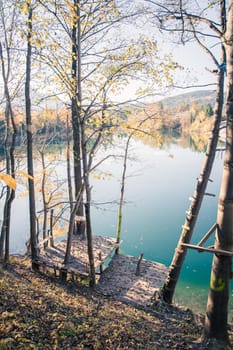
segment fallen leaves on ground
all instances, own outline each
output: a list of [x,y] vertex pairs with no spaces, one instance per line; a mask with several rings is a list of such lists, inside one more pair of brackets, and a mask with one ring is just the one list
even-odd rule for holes
[[190,310],[184,310],[174,307],[167,309],[144,311],[115,300],[107,299],[86,287],[73,282],[62,283],[56,278],[49,277],[31,271],[29,264],[24,262],[20,259],[15,259],[0,276],[0,311],[1,315],[0,326],[0,350],[22,349],[65,350],[92,350],[135,350],[192,349],[196,340],[201,336],[201,329],[200,324]]

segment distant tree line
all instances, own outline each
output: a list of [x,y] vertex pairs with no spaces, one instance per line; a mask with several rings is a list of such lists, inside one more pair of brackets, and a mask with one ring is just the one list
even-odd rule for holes
[[[167,133],[173,131],[179,134],[188,134],[194,132],[207,132],[211,130],[214,122],[214,118],[212,118],[214,114],[212,103],[203,104],[199,104],[198,101],[190,105],[189,103],[183,103],[173,107],[164,106],[162,102],[146,105],[143,109],[137,110],[132,110],[129,115],[126,122],[126,128],[135,128],[141,120],[145,119],[145,115],[150,116],[143,125],[144,135],[153,135],[158,132]],[[139,137],[143,137],[143,133],[138,132]]]
[[[167,132],[172,130],[179,134],[182,133],[188,133],[191,131],[208,131],[212,126],[213,121],[211,118],[214,113],[212,103],[203,104],[199,104],[198,101],[190,105],[189,103],[183,103],[173,107],[164,107],[163,102],[160,102],[156,104],[150,104],[141,111],[139,112],[134,110],[129,115],[125,112],[124,117],[131,126],[140,122],[140,118],[144,116],[147,112],[151,114],[151,116],[143,126],[144,129],[148,128],[152,136],[154,131]],[[51,109],[46,108],[41,112],[35,113],[35,121],[33,125],[33,139],[36,144],[43,143],[46,136],[47,143],[52,144],[64,142],[67,140],[66,123],[66,119],[67,111],[63,110]],[[26,135],[25,116],[21,113],[15,116],[17,128],[16,146],[25,145],[26,139]],[[2,115],[0,115],[0,146],[0,154],[3,153],[3,146],[5,134],[5,122]],[[96,122],[93,121],[92,129],[96,127]],[[112,125],[115,123],[112,119]],[[141,138],[143,135],[141,132]]]

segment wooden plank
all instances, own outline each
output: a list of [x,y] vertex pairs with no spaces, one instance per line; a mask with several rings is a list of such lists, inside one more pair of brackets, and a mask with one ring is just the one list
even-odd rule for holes
[[63,273],[72,274],[70,275],[74,274],[78,277],[83,278],[89,278],[89,274],[84,272],[80,272],[77,270],[73,268],[68,268],[64,266],[59,266],[55,264],[48,263],[44,261],[40,260],[33,260],[33,263],[40,267],[41,267],[44,269],[53,269],[55,273],[55,271],[59,271],[60,275],[63,271]]
[[73,268],[67,268],[67,273],[74,274],[77,276],[79,276],[85,278],[89,278],[89,274],[84,272],[80,272],[77,270]]
[[219,249],[215,249],[211,247],[205,247],[189,244],[185,243],[181,243],[182,246],[192,249],[198,250],[200,252],[207,251],[205,252],[210,252],[216,254],[228,256],[232,257],[233,256],[233,252],[223,250]]
[[199,246],[203,246],[202,245],[206,240],[208,240],[208,239],[216,229],[217,228],[217,224],[215,223],[209,230],[205,235],[200,241],[197,245]]
[[36,248],[38,248],[42,245],[48,241],[52,238],[54,237],[50,235],[51,236],[48,236],[44,239],[38,242],[38,245],[37,243]]
[[98,270],[94,272],[96,273],[95,274],[99,276],[109,267],[107,266],[102,265],[102,270],[101,268],[99,272]]
[[55,270],[53,271],[58,270],[61,268],[58,265],[50,263],[44,262],[46,261],[37,260],[33,260],[33,263],[37,265],[38,267],[49,268]]
[[206,192],[205,194],[204,192],[204,195],[214,197],[216,197],[216,195],[211,193]]
[[95,268],[99,268],[102,264],[103,265],[106,260],[111,257],[111,256],[118,247],[119,249],[120,243],[115,243],[117,244],[113,244],[112,248],[106,256],[105,255],[103,259],[102,256],[102,254],[100,254],[99,261],[95,264]]
[[[89,278],[89,264],[85,259],[81,259],[86,257],[82,255],[83,254],[81,243],[84,242],[74,240],[73,242],[75,250],[73,252],[74,261],[66,265],[63,264],[63,260],[60,257],[64,249],[63,245],[59,248],[59,259],[57,256],[57,252],[55,248],[53,248],[42,250],[41,255],[36,262],[37,265],[44,269],[48,268],[57,269],[57,273],[58,272],[63,275],[70,274],[74,277],[76,276],[82,278]],[[95,257],[95,269],[97,275],[101,274],[109,264],[109,263],[117,248],[118,248],[122,242],[118,243],[113,239],[102,239],[99,241],[98,239],[94,253]],[[50,239],[50,235],[44,240],[38,243],[42,246],[45,241]],[[82,254],[79,256],[79,248]],[[53,258],[55,258],[55,264],[53,259]],[[59,244],[56,246],[59,247]],[[82,266],[78,266],[81,264]]]

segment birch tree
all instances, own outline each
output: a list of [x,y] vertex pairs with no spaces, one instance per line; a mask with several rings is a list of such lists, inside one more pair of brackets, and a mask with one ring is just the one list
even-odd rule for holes
[[[232,276],[233,235],[232,231],[233,223],[233,170],[232,166],[233,162],[233,77],[233,1],[229,1],[227,24],[226,33],[222,38],[226,51],[227,77],[226,106],[226,119],[227,123],[226,130],[226,147],[221,186],[218,204],[217,219],[217,225],[214,249],[217,251],[213,258],[212,269],[210,281],[210,286],[207,305],[205,322],[204,337],[208,339],[216,339],[220,346],[222,341],[227,346],[229,342],[227,326],[228,322],[228,305],[230,280]],[[218,349],[218,345],[216,345],[215,349]]]

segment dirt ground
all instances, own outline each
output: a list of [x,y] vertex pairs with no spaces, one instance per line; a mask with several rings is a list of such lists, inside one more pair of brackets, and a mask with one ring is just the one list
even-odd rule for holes
[[134,303],[143,306],[147,306],[150,302],[156,290],[161,287],[165,278],[168,268],[161,264],[143,259],[141,262],[139,275],[136,274],[138,258],[132,257],[119,254],[114,256],[108,268],[102,274],[96,289],[105,295],[113,297],[119,300]]
[[[89,288],[86,284],[74,283],[71,279],[63,281],[53,275],[32,271],[30,259],[20,258],[11,258],[11,262],[6,269],[0,269],[0,349],[7,350],[41,349],[46,350],[58,350],[62,349],[79,350],[163,350],[167,349],[186,350],[227,350],[233,347],[215,343],[215,340],[202,341],[203,325],[203,316],[194,314],[190,309],[158,302],[157,304],[152,306],[150,302],[155,290],[162,285],[167,269],[164,265],[145,260],[141,260],[140,271],[136,276],[138,259],[120,254],[113,257],[108,268],[102,274],[100,279],[95,288]],[[64,258],[62,250],[58,246],[57,253],[57,263]],[[230,342],[233,343],[233,330],[229,325],[229,334]]]

